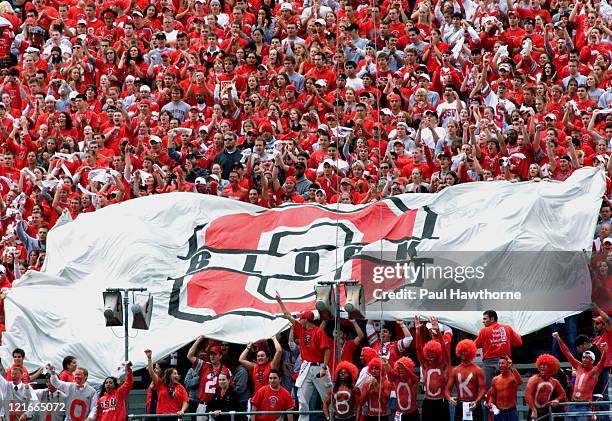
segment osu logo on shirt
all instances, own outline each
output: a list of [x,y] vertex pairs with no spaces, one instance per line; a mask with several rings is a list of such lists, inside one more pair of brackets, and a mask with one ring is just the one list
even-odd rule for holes
[[372,253],[382,249],[396,260],[407,260],[416,254],[415,248],[421,240],[434,238],[437,215],[427,207],[411,209],[397,196],[350,211],[345,211],[313,205],[290,205],[254,213],[238,213],[221,216],[195,228],[189,240],[185,256],[176,257],[188,265],[186,272],[170,279],[173,283],[169,306],[169,314],[181,319],[201,322],[229,314],[254,315],[272,319],[277,311],[275,296],[277,290],[284,300],[308,304],[314,302],[314,286],[320,281],[334,279],[360,279],[361,266],[373,260]]
[[271,407],[275,407],[277,405],[278,401],[277,397],[275,396],[271,396],[269,399],[270,408]]

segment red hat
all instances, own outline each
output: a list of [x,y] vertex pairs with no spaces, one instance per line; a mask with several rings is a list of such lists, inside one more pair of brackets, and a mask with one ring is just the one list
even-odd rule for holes
[[296,316],[300,319],[303,318],[309,321],[314,321],[314,313],[311,311],[304,311],[300,313]]
[[290,84],[285,87],[286,92],[287,91],[296,91],[296,87],[294,85]]
[[173,169],[174,174],[175,173],[180,174],[184,174],[184,173],[183,169],[179,166],[178,166]]
[[604,319],[600,316],[596,316],[598,317],[592,318],[593,322],[600,323],[604,323]]
[[390,100],[399,100],[400,98],[400,96],[398,94],[392,93],[387,96],[387,98]]
[[142,100],[138,103],[146,105],[150,107],[152,106],[152,104],[150,100],[148,100],[144,99],[146,100]]
[[292,183],[297,184],[297,180],[294,176],[290,176],[286,178],[285,182],[294,182]]
[[209,347],[209,353],[214,353],[221,354],[221,347],[217,345],[216,345]]
[[65,191],[69,192],[71,191],[71,187],[69,185],[65,184],[63,185],[62,186],[62,190]]

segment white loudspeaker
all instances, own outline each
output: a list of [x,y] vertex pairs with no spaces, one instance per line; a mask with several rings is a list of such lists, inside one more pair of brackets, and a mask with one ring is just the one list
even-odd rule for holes
[[344,306],[345,311],[348,313],[349,319],[365,319],[365,296],[363,287],[360,285],[345,285],[346,297],[346,302]]
[[132,328],[137,329],[148,330],[150,326],[151,319],[153,308],[153,297],[149,294],[134,294],[134,303],[131,308],[133,315],[133,319]]
[[320,316],[320,320],[333,320],[336,306],[336,302],[333,288],[329,285],[325,285],[323,286],[318,286],[315,288],[316,300],[316,304],[315,306]]
[[103,292],[104,308],[104,316],[106,320],[106,326],[123,326],[123,312],[122,297],[121,292],[117,291],[111,292]]

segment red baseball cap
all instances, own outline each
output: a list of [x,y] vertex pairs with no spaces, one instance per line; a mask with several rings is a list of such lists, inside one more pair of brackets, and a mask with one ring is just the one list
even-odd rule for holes
[[294,176],[290,176],[286,178],[285,182],[294,182],[292,183],[297,184],[297,180]]
[[220,354],[221,352],[221,347],[217,345],[215,345],[209,348],[209,353],[215,353]]
[[314,313],[311,311],[304,311],[298,314],[297,315],[298,318],[301,319],[303,318],[309,321],[313,321],[314,319]]
[[598,323],[605,323],[603,318],[600,316],[596,316],[598,317],[592,318],[593,322]]

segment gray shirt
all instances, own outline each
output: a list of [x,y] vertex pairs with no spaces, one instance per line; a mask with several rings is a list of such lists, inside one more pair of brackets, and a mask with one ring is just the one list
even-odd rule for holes
[[179,119],[181,125],[185,121],[190,108],[189,104],[183,101],[177,102],[179,103],[171,102],[164,106],[161,111],[169,111],[173,117]]

